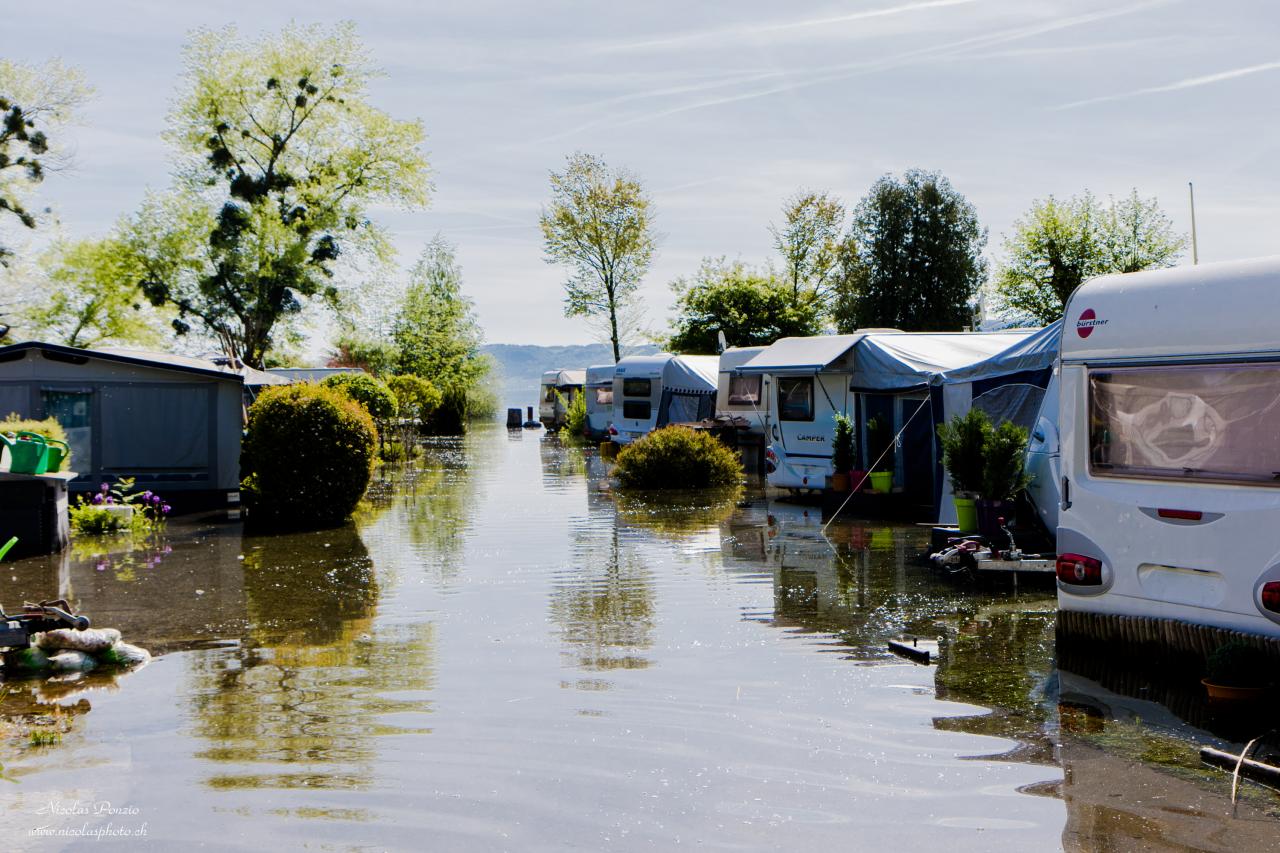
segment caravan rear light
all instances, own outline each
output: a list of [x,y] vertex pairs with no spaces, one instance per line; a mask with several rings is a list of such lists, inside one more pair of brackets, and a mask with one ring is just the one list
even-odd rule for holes
[[778,458],[772,447],[767,447],[765,454],[766,473],[772,474],[772,473],[776,472],[778,465]]
[[1159,508],[1157,512],[1158,517],[1164,519],[1191,521],[1201,521],[1203,517],[1203,513],[1199,511],[1177,509]]
[[1276,613],[1280,613],[1280,581],[1273,581],[1263,584],[1261,590],[1261,601],[1264,608],[1269,611]]
[[619,435],[618,431],[614,425],[610,425],[608,431],[609,435],[614,436]]
[[1058,556],[1056,562],[1056,575],[1058,580],[1064,583],[1075,585],[1102,585],[1102,562],[1092,557],[1071,553],[1066,553]]

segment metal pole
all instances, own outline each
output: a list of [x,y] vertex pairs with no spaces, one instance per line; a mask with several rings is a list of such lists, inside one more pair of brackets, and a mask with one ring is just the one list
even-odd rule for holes
[[1198,264],[1198,251],[1196,225],[1194,203],[1194,189],[1193,184],[1188,182],[1190,201],[1191,226],[1192,261],[1194,266]]

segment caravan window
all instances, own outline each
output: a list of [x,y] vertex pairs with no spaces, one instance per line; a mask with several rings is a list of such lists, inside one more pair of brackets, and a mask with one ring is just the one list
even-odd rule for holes
[[1090,473],[1104,476],[1235,483],[1280,486],[1280,443],[1275,426],[1280,410],[1280,363],[1209,364],[1093,370],[1089,376]]
[[623,404],[623,416],[625,419],[648,420],[651,416],[651,404],[647,401],[634,401],[626,400]]
[[728,401],[729,405],[758,405],[760,401],[763,376],[759,375],[732,375],[729,381],[729,392]]
[[613,401],[613,391],[611,387],[595,388],[595,401],[597,405],[612,405]]
[[556,399],[556,389],[554,385],[544,385],[543,401],[549,403],[554,403]]
[[777,381],[777,387],[779,403],[779,418],[783,421],[813,421],[813,377],[780,377]]
[[623,393],[625,397],[643,397],[648,398],[651,394],[651,380],[647,378],[624,378],[623,383]]

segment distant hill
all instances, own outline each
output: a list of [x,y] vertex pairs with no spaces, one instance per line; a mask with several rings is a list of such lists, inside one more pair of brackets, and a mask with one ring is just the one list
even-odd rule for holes
[[[494,379],[501,395],[500,406],[526,405],[536,402],[539,380],[545,371],[558,368],[583,369],[592,365],[613,363],[612,348],[604,344],[557,346],[544,346],[509,344],[486,344],[481,349],[494,361]],[[647,345],[628,349],[627,354],[650,354],[658,351],[657,346]]]

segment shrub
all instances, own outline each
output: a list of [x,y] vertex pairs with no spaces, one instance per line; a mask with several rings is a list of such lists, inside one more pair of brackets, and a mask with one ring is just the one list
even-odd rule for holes
[[564,425],[561,430],[561,435],[576,441],[582,441],[586,434],[587,421],[586,402],[586,392],[581,390],[573,396],[572,401],[567,401],[557,390],[556,395],[559,404],[564,407],[566,412]]
[[397,416],[398,408],[397,397],[385,383],[367,374],[344,373],[331,375],[322,381],[321,386],[341,391],[364,407],[375,421],[384,423]]
[[989,433],[984,450],[984,465],[981,494],[984,498],[995,501],[1010,499],[1028,485],[1029,479],[1024,466],[1028,434],[1025,429],[1009,421],[1005,421]]
[[392,375],[387,384],[398,403],[400,416],[422,424],[442,403],[443,395],[431,382],[413,374]]
[[[145,535],[156,532],[163,528],[172,508],[160,495],[149,490],[139,492],[135,491],[135,477],[121,477],[114,486],[107,482],[102,483],[99,490],[89,498],[82,495],[68,507],[69,521],[72,530],[78,534],[95,535],[128,532]],[[126,522],[124,515],[112,511],[108,507],[129,505],[134,509]]]
[[983,491],[986,451],[989,438],[993,430],[988,416],[981,409],[971,409],[964,415],[958,415],[939,427],[939,435],[943,453],[943,463],[951,478],[953,490],[957,495],[964,493],[977,494]]
[[[66,442],[65,430],[53,416],[43,420],[24,419],[18,413],[10,413],[0,424],[0,432],[7,433],[32,432],[57,441]],[[70,451],[62,463],[62,470],[69,470]]]
[[668,426],[654,431],[622,449],[618,456],[616,472],[622,487],[636,489],[694,489],[737,485],[743,477],[743,467],[738,455],[706,432],[677,426]]
[[1262,650],[1246,642],[1234,640],[1219,646],[1207,658],[1206,677],[1209,682],[1217,685],[1235,687],[1262,687],[1272,685],[1277,664]]
[[835,417],[835,429],[832,447],[833,451],[833,468],[836,473],[846,473],[853,469],[854,461],[854,427],[853,420],[848,416],[837,413]]
[[370,484],[379,436],[368,411],[345,394],[323,385],[297,384],[269,388],[250,406],[247,432],[242,448],[243,491],[252,522],[297,527],[333,526],[350,516]]

